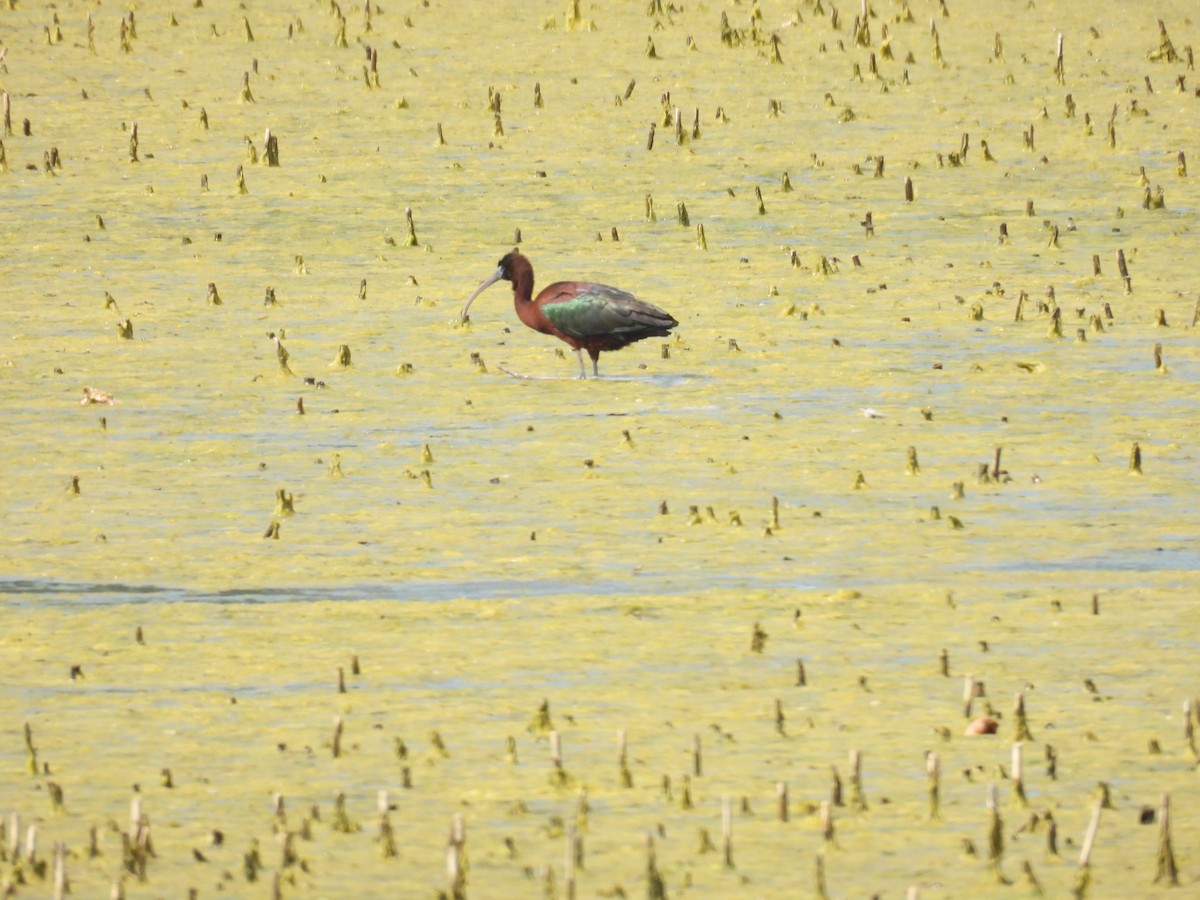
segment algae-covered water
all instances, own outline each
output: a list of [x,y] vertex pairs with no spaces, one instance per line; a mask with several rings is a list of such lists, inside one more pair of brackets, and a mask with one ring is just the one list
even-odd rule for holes
[[[20,897],[54,893],[56,861],[75,896],[806,896],[1183,896],[1198,884],[1193,705],[1198,637],[1196,256],[1200,133],[1190,5],[878,2],[854,3],[330,3],[16,3],[0,7],[0,89],[8,99],[0,182],[0,500],[0,658],[6,713],[0,723],[0,882]],[[498,285],[459,323],[461,303],[518,240],[542,285],[575,278],[618,285],[674,314],[677,334],[602,357],[600,380],[579,380],[568,347],[522,327]],[[994,718],[996,735],[963,735],[978,715]]]

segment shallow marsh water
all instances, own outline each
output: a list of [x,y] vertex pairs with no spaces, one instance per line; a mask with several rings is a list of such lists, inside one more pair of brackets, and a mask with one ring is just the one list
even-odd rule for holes
[[[1099,782],[1112,788],[1091,859],[1089,897],[1153,896],[1158,829],[1138,817],[1168,793],[1184,892],[1196,886],[1195,760],[1184,739],[1183,700],[1197,695],[1195,349],[1196,176],[1177,174],[1177,154],[1200,166],[1195,75],[1185,60],[1155,62],[1161,16],[1178,51],[1196,42],[1188,4],[976,5],[875,4],[869,48],[852,44],[854,9],[761,3],[760,34],[782,36],[778,65],[764,42],[722,46],[719,17],[748,30],[751,5],[704,3],[647,17],[645,3],[581,5],[594,30],[568,27],[566,4],[412,4],[343,10],[349,47],[336,47],[337,18],[326,4],[209,3],[199,7],[140,3],[129,54],[119,48],[121,11],[71,2],[0,10],[1,84],[12,106],[0,228],[0,446],[7,461],[0,540],[0,654],[8,711],[0,728],[0,810],[37,825],[39,860],[61,839],[76,895],[101,895],[123,877],[127,896],[268,895],[278,873],[285,896],[431,896],[446,888],[445,845],[453,813],[466,817],[469,896],[545,894],[547,865],[565,895],[564,826],[576,821],[586,849],[578,896],[646,893],[645,834],[652,832],[669,896],[757,897],[814,893],[820,855],[830,896],[1028,896],[1025,861],[1051,897],[1069,892]],[[476,300],[469,327],[455,321],[463,300],[511,245],[518,227],[541,284],[577,277],[622,285],[680,318],[668,358],[650,341],[602,358],[603,380],[578,381],[553,341],[522,328],[501,285]],[[823,841],[816,809],[853,749],[862,751],[866,811],[836,808],[836,844]],[[143,882],[122,868],[121,839],[136,792],[156,845]],[[1033,738],[1024,742],[1028,810],[1013,797],[1010,768],[1013,693],[1024,690]],[[984,681],[1001,733],[962,738],[965,675]],[[988,866],[987,784],[997,784],[1005,837],[1002,885]],[[545,730],[528,728],[543,698],[563,741],[565,777],[555,784]],[[389,791],[398,858],[381,856],[376,793]],[[941,819],[928,821],[926,752],[942,759]],[[721,797],[733,797],[733,868],[721,860]],[[299,831],[315,805],[321,815],[284,865],[276,832]],[[678,146],[660,98],[689,125],[699,108],[701,135]],[[1030,811],[1058,821],[1060,857],[1046,854],[1046,824],[1018,833]],[[249,161],[247,137],[261,161],[265,128],[280,138],[280,167]],[[360,832],[334,832],[333,796],[341,791]],[[627,730],[632,787],[622,787],[615,739]],[[113,393],[118,405],[80,407],[83,385]],[[256,841],[266,869],[247,883],[242,859]],[[367,86],[363,44],[379,50],[379,87]],[[280,371],[269,334],[283,331],[293,377]],[[705,760],[681,803],[696,734]],[[776,783],[789,784],[791,821],[777,821]],[[26,861],[18,896],[48,891]],[[997,447],[1007,478],[979,483]],[[1143,209],[1143,188],[1162,185],[1165,207]],[[1064,34],[1065,84],[1053,74],[1057,33]],[[1063,337],[1052,336],[1047,286],[1061,310]],[[29,723],[40,769],[31,776],[23,724]],[[488,106],[488,87],[501,93],[502,135]],[[1115,271],[1118,249],[1129,261],[1132,294]],[[277,515],[276,491],[294,496],[294,515]],[[340,757],[331,754],[334,716],[344,723]],[[1045,746],[1058,752],[1057,778],[1046,775]],[[404,246],[411,207],[420,246]],[[970,133],[966,165],[948,162]],[[42,171],[51,146],[64,166]],[[238,102],[243,71],[254,102]]]

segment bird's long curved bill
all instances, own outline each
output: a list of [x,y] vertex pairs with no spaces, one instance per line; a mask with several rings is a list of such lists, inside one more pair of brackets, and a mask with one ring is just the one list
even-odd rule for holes
[[464,305],[460,313],[460,320],[466,320],[469,307],[479,294],[492,285],[503,278],[503,271],[502,267],[498,267],[496,271],[477,288],[468,299]]

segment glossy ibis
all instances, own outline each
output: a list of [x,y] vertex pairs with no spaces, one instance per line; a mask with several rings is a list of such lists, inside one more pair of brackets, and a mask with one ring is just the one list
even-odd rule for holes
[[480,293],[500,279],[512,282],[516,313],[523,323],[534,330],[557,337],[575,350],[580,364],[580,379],[585,377],[582,350],[587,351],[593,363],[593,373],[597,378],[599,352],[618,350],[631,343],[650,337],[666,337],[678,323],[674,317],[655,306],[637,299],[627,292],[611,286],[587,282],[555,282],[533,297],[534,273],[530,261],[515,249],[501,259],[495,272],[476,289],[462,308],[461,319],[466,320],[469,307]]

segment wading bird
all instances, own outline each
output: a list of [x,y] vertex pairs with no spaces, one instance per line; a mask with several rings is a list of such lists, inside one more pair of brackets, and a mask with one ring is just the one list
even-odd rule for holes
[[580,379],[585,377],[582,350],[587,351],[593,363],[593,373],[597,378],[599,352],[618,350],[631,343],[650,337],[666,337],[678,323],[674,317],[655,306],[639,300],[627,292],[611,286],[587,282],[557,282],[548,286],[533,299],[534,274],[530,261],[515,249],[501,259],[495,272],[475,290],[463,307],[460,316],[465,322],[471,304],[480,293],[499,280],[507,280],[513,283],[514,305],[519,319],[530,328],[559,338],[575,350],[580,364]]

